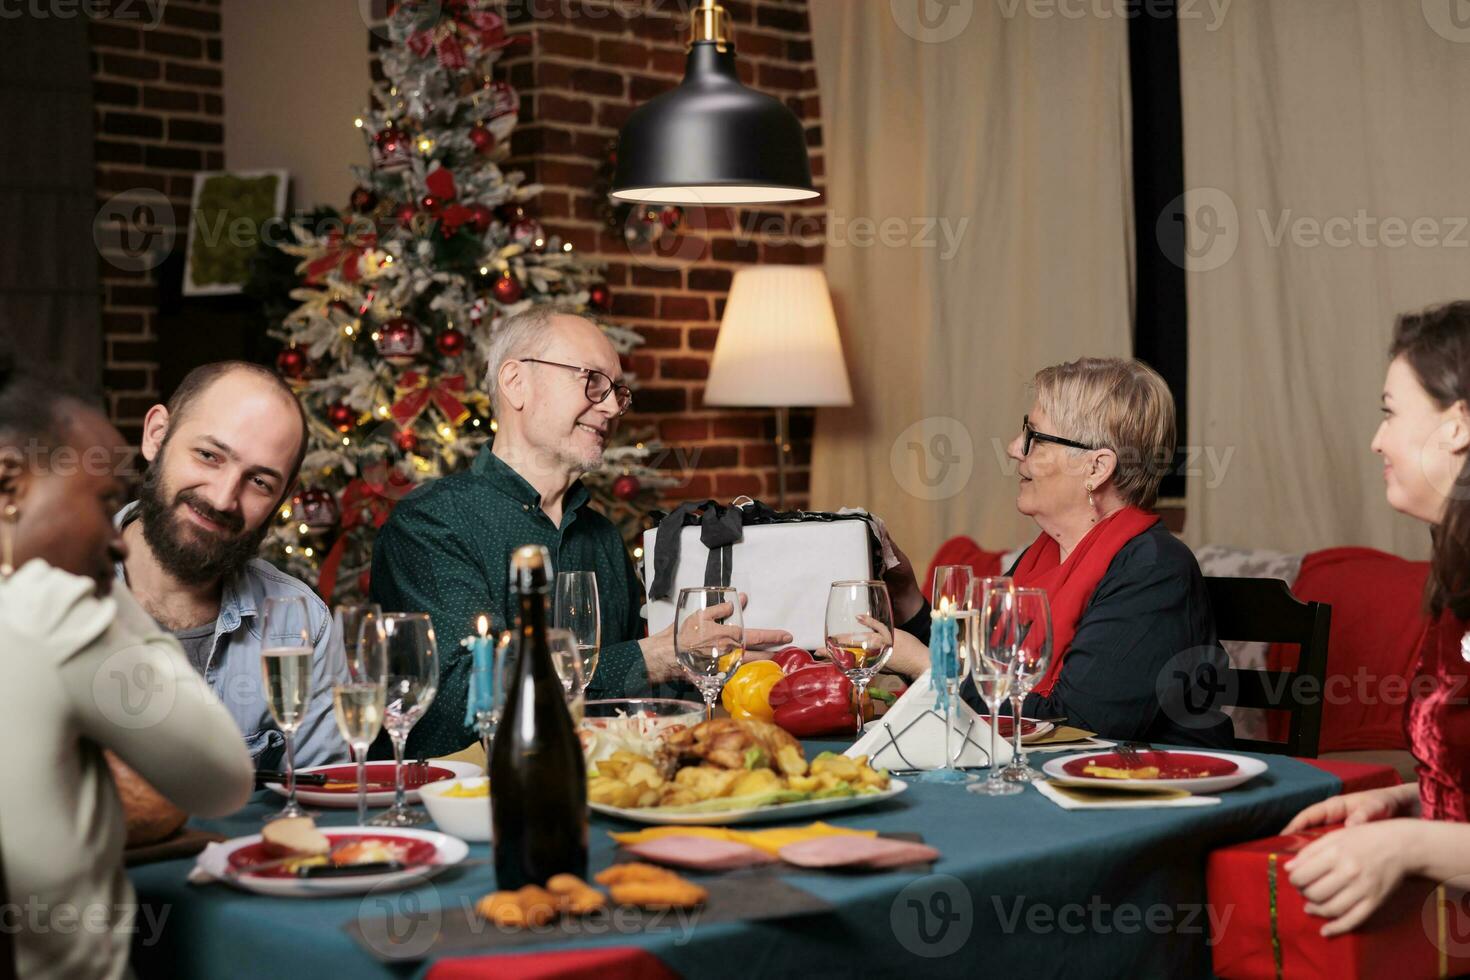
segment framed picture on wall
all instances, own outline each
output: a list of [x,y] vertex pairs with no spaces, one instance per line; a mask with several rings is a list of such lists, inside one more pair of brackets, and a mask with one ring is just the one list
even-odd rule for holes
[[283,216],[287,197],[288,175],[285,170],[196,172],[193,185],[182,292],[188,296],[239,294],[249,276],[249,263],[260,243],[262,225]]

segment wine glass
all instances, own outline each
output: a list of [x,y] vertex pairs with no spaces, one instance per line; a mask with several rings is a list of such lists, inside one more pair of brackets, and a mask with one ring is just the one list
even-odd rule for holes
[[701,693],[706,706],[706,720],[713,719],[713,706],[726,680],[739,667],[744,654],[744,630],[741,603],[737,589],[725,587],[682,588],[678,595],[675,616],[675,649],[677,661]]
[[935,567],[931,591],[931,606],[936,609],[940,608],[941,602],[947,598],[950,608],[957,609],[966,606],[974,576],[973,569],[967,565],[944,565]]
[[841,668],[851,681],[856,691],[856,733],[860,736],[863,728],[862,705],[867,686],[892,655],[894,638],[892,605],[887,587],[882,581],[835,581],[830,587],[825,616],[825,652],[830,659]]
[[580,658],[582,679],[578,694],[583,693],[592,680],[598,664],[601,638],[600,602],[596,574],[589,571],[567,571],[557,573],[553,609],[553,627],[570,631]]
[[304,816],[308,813],[297,803],[294,758],[294,736],[300,725],[311,699],[312,662],[313,649],[311,627],[305,597],[267,597],[263,608],[262,631],[265,642],[261,654],[261,665],[263,685],[270,712],[284,736],[287,768],[287,802],[284,808],[267,819]]
[[964,608],[980,610],[983,605],[985,595],[990,589],[1000,588],[1010,590],[1016,588],[1012,576],[999,575],[978,577],[972,579],[966,593]]
[[388,732],[394,749],[395,763],[395,801],[392,807],[369,822],[373,826],[410,827],[427,823],[429,819],[423,812],[410,809],[406,804],[403,762],[405,743],[409,733],[433,702],[438,685],[438,656],[435,634],[430,617],[422,613],[387,613],[382,616],[386,665],[386,699],[383,726]]
[[376,604],[362,605],[339,605],[334,612],[334,628],[331,648],[334,670],[333,704],[337,728],[353,752],[357,769],[358,805],[358,826],[366,824],[366,757],[369,746],[381,730],[386,698],[386,661],[381,608]]
[[970,792],[991,796],[1013,795],[1022,791],[1022,785],[1006,780],[996,762],[1000,703],[1009,695],[1016,652],[1016,592],[1008,579],[1001,583],[996,583],[979,591],[979,625],[971,658],[971,675],[978,693],[990,710],[990,775],[985,782],[968,787]]
[[1022,719],[1022,703],[1026,695],[1046,676],[1052,657],[1052,625],[1048,597],[1043,589],[1021,588],[1015,590],[1016,652],[1014,659],[1010,694],[1012,709],[1014,749],[1012,761],[1002,773],[1003,778],[1016,784],[1041,780],[1045,777],[1028,765],[1021,741]]

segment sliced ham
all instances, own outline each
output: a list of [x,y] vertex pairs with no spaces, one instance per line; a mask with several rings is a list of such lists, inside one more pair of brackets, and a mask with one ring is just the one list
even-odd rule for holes
[[775,862],[774,857],[754,847],[736,842],[696,836],[666,836],[626,846],[626,851],[638,857],[658,864],[703,871],[721,871]]
[[936,849],[920,843],[879,837],[851,836],[844,835],[811,839],[787,845],[780,849],[779,856],[785,862],[805,868],[859,868],[884,869],[935,861],[940,855]]

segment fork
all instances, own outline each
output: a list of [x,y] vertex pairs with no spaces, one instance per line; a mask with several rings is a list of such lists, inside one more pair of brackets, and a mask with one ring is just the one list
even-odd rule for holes
[[1125,764],[1125,768],[1139,768],[1143,765],[1139,752],[1152,750],[1151,745],[1145,742],[1134,741],[1130,740],[1122,743],[1117,746],[1116,752]]

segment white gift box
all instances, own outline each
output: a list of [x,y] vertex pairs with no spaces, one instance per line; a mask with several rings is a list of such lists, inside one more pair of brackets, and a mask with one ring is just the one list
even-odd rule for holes
[[[748,595],[743,620],[746,627],[790,631],[795,645],[812,651],[825,646],[825,612],[830,586],[834,581],[875,579],[874,544],[866,519],[834,519],[832,514],[742,527],[741,540],[729,546],[728,584]],[[665,598],[650,597],[645,611],[651,635],[673,624],[678,589],[723,583],[706,581],[710,549],[701,542],[701,526],[680,527],[679,558],[671,591]],[[653,591],[659,528],[646,530],[643,541],[644,584]]]

